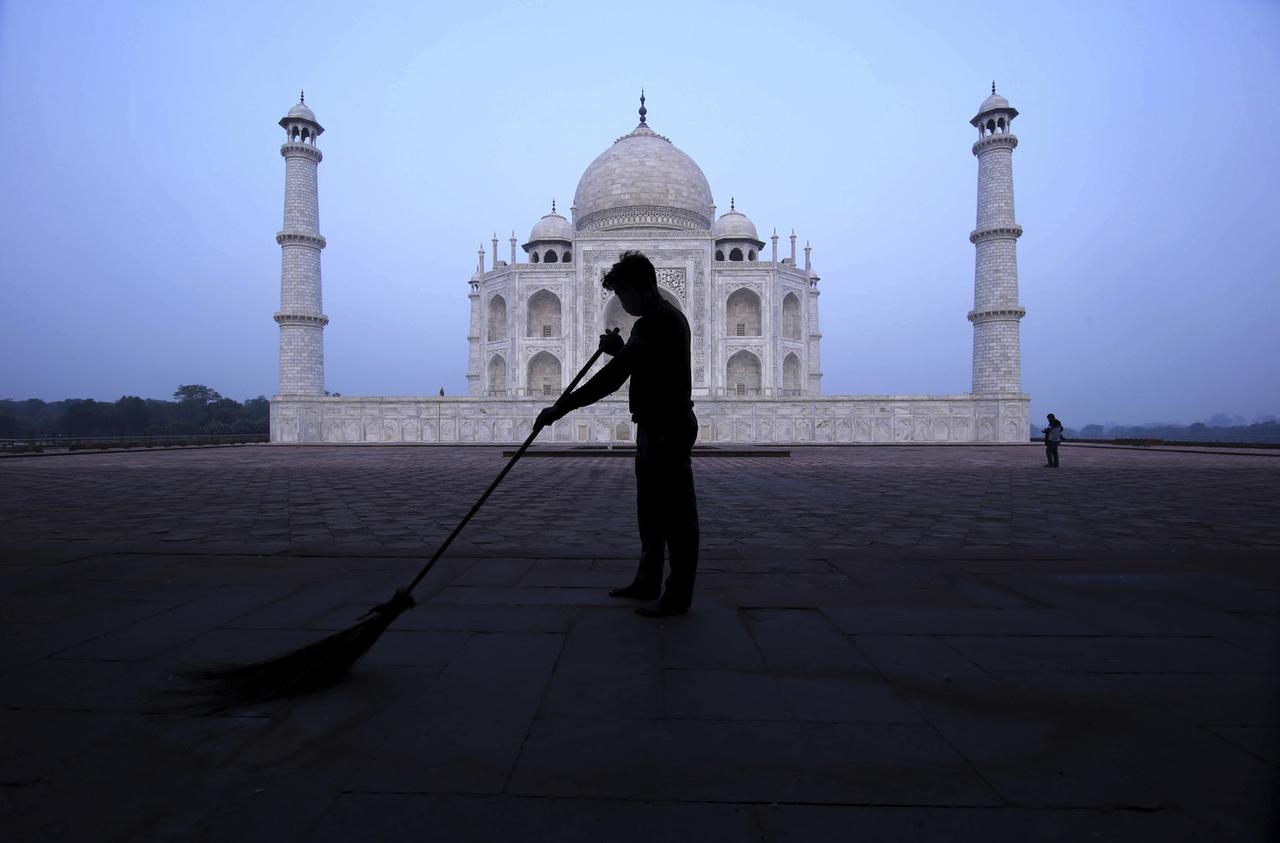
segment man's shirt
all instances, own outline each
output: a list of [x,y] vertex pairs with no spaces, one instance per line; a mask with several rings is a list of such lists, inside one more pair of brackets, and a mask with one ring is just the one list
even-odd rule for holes
[[566,399],[569,409],[575,409],[589,405],[614,392],[630,377],[629,406],[633,421],[640,424],[659,425],[685,421],[692,406],[691,387],[690,330],[687,320],[678,308],[661,298],[637,320],[623,349],[601,370]]

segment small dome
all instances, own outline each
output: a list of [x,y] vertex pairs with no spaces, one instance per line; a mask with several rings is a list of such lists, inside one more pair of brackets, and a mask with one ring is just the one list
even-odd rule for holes
[[979,109],[978,113],[982,114],[992,110],[1001,109],[1007,110],[1011,108],[1007,99],[1000,95],[993,93],[984,100]]
[[760,242],[754,225],[751,220],[731,205],[731,210],[720,217],[713,225],[711,231],[714,240],[740,239]]
[[541,241],[572,241],[574,232],[573,227],[566,218],[553,211],[544,216],[533,226],[529,239],[530,243]]
[[298,121],[304,121],[311,124],[311,129],[302,129],[312,141],[324,131],[323,127],[318,123],[313,112],[305,103],[305,94],[300,92],[299,102],[292,107],[285,116],[278,121],[280,126],[289,131],[292,123],[296,129]]
[[299,102],[292,107],[288,112],[284,120],[287,120],[291,118],[308,120],[314,123],[317,122],[314,114],[310,108],[305,104],[305,91],[300,91]]
[[981,128],[982,124],[986,123],[995,118],[988,118],[985,116],[992,112],[1004,112],[1009,122],[1018,115],[1018,111],[1012,107],[1007,99],[996,93],[995,84],[993,81],[990,95],[982,102],[976,115],[970,120],[970,124]]

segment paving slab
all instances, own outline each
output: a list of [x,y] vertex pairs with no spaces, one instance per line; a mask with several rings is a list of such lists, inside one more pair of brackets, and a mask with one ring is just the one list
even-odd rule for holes
[[655,840],[700,843],[710,840],[750,840],[758,838],[758,825],[751,805],[668,802],[664,803],[612,800],[592,800],[585,811],[582,800],[566,799],[347,793],[308,830],[307,839],[317,841],[394,841],[420,836],[463,843],[490,843],[501,840],[559,843],[599,843],[606,840],[621,843],[650,843]]
[[[352,736],[360,748],[344,788],[365,791],[471,793],[501,793],[524,742],[563,643],[562,636],[539,633],[494,633],[474,635],[436,679],[418,686],[407,685],[387,709],[353,727]],[[426,678],[421,671],[403,674],[416,680]]]
[[526,795],[693,801],[985,805],[999,801],[993,791],[931,726],[923,724],[843,724],[685,720],[635,721],[540,717],[534,724],[510,784],[510,792]]
[[1146,812],[1106,809],[941,808],[932,806],[874,807],[777,805],[756,807],[762,839],[775,843],[843,843],[850,840],[872,840],[890,843],[973,840],[994,843],[1076,843],[1083,840],[1122,843],[1137,841],[1166,841],[1170,843],[1197,843],[1206,839],[1208,829],[1177,810]]
[[724,670],[671,669],[664,671],[662,678],[665,717],[684,720],[792,720],[793,715],[780,686],[780,680],[766,672],[746,673]]
[[812,609],[753,609],[743,612],[746,623],[770,670],[776,675],[810,675],[843,676],[864,674],[872,668],[865,657],[826,616]]
[[586,609],[576,615],[560,650],[554,672],[543,696],[540,713],[545,716],[572,716],[594,718],[659,718],[663,716],[659,631],[655,626],[636,624],[636,617],[629,607],[615,605],[611,608]]

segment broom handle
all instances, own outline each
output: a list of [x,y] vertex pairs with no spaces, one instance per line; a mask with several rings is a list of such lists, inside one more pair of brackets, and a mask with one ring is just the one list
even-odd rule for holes
[[[535,423],[530,434],[499,474],[414,579],[402,590],[407,593],[411,592],[442,555],[503,479],[534,441],[542,428]],[[599,358],[604,349],[597,349],[596,351],[574,378],[564,393],[571,393],[580,381]]]

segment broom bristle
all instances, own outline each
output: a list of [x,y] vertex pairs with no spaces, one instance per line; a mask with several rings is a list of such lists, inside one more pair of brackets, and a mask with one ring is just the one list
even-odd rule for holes
[[387,628],[401,613],[415,604],[407,591],[397,590],[391,600],[374,607],[355,624],[318,641],[269,659],[243,665],[231,665],[183,671],[177,675],[198,684],[187,691],[211,696],[228,705],[241,705],[301,694],[327,687],[339,681],[345,673],[378,639]]

